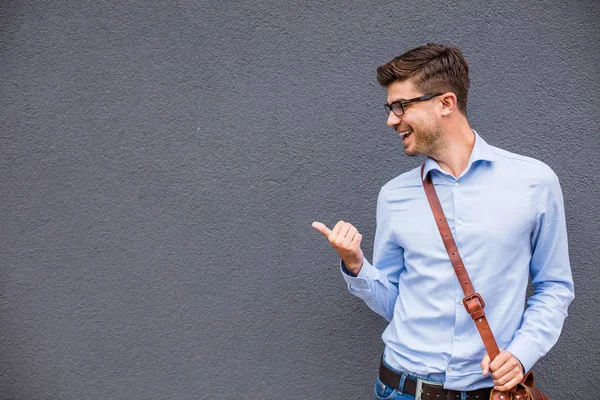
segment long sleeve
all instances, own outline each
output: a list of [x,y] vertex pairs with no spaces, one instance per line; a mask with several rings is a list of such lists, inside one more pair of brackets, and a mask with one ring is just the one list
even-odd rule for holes
[[539,185],[538,202],[539,209],[537,215],[535,228],[532,237],[532,256],[530,264],[530,270],[531,282],[535,289],[533,294],[527,301],[527,308],[524,314],[521,326],[517,331],[507,350],[514,354],[522,363],[526,371],[530,370],[537,361],[551,349],[558,339],[565,319],[567,315],[567,309],[574,297],[573,283],[568,252],[567,234],[562,194],[557,176],[548,168],[543,178]]
[[398,283],[400,272],[404,268],[403,255],[403,249],[394,242],[392,232],[392,220],[384,190],[383,188],[379,193],[377,208],[377,226],[374,245],[373,264],[371,264],[365,259],[359,274],[355,277],[350,275],[342,263],[341,268],[344,278],[347,283],[350,292],[364,300],[367,305],[378,314],[384,317],[387,321],[391,321],[398,296]]

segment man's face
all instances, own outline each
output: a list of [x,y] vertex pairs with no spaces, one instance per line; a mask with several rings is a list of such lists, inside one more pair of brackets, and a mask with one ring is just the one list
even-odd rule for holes
[[[437,112],[439,109],[439,99],[435,97],[429,100],[414,102],[404,105],[404,114],[399,117],[390,111],[387,121],[387,125],[391,127],[401,135],[406,154],[410,156],[421,155],[425,155],[433,157],[442,150],[444,146],[443,137],[443,128],[439,122]],[[430,93],[423,93],[417,89],[413,82],[409,80],[392,82],[387,88],[388,95],[387,100],[388,104],[399,101],[416,98]]]

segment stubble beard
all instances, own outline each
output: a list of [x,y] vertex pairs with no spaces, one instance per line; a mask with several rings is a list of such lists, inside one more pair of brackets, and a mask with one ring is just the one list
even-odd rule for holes
[[442,152],[446,146],[446,144],[443,139],[443,132],[442,128],[438,123],[431,127],[425,127],[421,132],[413,132],[414,138],[414,144],[412,148],[408,147],[404,149],[407,156],[419,156],[423,155],[435,158],[436,155]]

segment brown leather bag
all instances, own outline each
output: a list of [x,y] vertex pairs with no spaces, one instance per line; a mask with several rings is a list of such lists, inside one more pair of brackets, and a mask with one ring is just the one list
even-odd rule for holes
[[524,377],[521,383],[517,384],[517,386],[508,392],[502,392],[492,389],[490,396],[490,400],[550,400],[549,397],[538,389],[534,387],[534,379],[533,374],[530,370]]
[[[451,262],[465,295],[463,302],[465,308],[475,322],[489,357],[492,361],[500,352],[484,312],[485,303],[479,293],[475,292],[447,222],[430,176],[428,174],[423,181],[423,185],[440,233]],[[550,400],[548,396],[534,386],[533,374],[531,371],[526,374],[521,382],[508,392],[503,392],[492,390],[490,396],[490,400]],[[421,176],[423,179],[424,164],[421,169]]]

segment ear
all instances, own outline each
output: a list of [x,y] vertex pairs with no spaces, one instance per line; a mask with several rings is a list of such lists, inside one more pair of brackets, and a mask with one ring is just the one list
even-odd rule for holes
[[451,114],[456,110],[457,110],[457,98],[455,94],[451,92],[446,92],[448,93],[445,93],[439,97],[441,102],[442,109],[441,110],[443,116],[447,116]]

